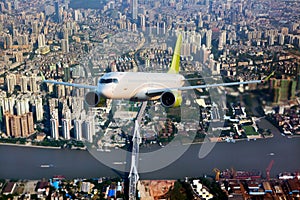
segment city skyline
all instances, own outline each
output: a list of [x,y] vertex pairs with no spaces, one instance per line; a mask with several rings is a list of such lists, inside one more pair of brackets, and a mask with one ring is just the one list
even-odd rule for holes
[[[12,1],[0,0],[0,129],[0,142],[27,146],[87,150],[101,163],[113,161],[96,156],[97,152],[121,151],[130,149],[134,117],[138,114],[140,104],[135,102],[108,100],[102,99],[96,108],[90,108],[85,103],[85,95],[88,90],[62,85],[58,86],[42,83],[43,79],[93,85],[97,85],[99,78],[110,72],[166,72],[170,66],[177,36],[182,34],[182,44],[180,54],[180,69],[190,85],[236,82],[250,80],[262,80],[272,73],[271,78],[263,84],[240,85],[235,87],[212,89],[199,89],[183,94],[182,106],[177,109],[166,109],[157,101],[148,104],[140,125],[142,142],[138,146],[144,151],[153,148],[161,149],[166,151],[177,142],[185,145],[199,145],[198,160],[210,153],[208,144],[217,143],[228,144],[263,141],[268,142],[277,139],[284,143],[287,138],[294,142],[300,134],[300,50],[300,7],[298,1],[254,0],[187,0],[155,1],[133,0],[88,1],[72,0],[44,1],[16,0]],[[270,185],[273,190],[270,195],[278,195],[272,181],[264,180],[261,185],[266,198],[270,193],[264,189]],[[142,154],[139,166],[148,166],[138,172],[150,170],[156,163],[147,163]],[[123,165],[116,161],[110,168],[119,171],[129,171]],[[82,185],[81,191],[86,192],[92,188],[89,182]],[[190,180],[190,186],[197,190],[200,182]],[[56,168],[49,164],[42,162],[39,167]],[[177,183],[163,182],[168,187],[174,188]],[[117,181],[112,187],[118,188],[122,187],[122,183]],[[280,162],[276,152],[273,157],[275,164]],[[173,159],[172,155],[160,159],[165,161]],[[149,183],[145,182],[143,188],[147,188]],[[181,152],[177,152],[179,160]],[[212,170],[219,166],[211,166]]]

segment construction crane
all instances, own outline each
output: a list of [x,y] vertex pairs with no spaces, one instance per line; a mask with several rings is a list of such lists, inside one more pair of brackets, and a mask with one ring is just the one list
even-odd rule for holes
[[267,168],[266,169],[266,177],[268,181],[270,178],[270,172],[274,163],[274,160],[271,160]]
[[220,170],[216,168],[215,168],[212,170],[216,173],[215,178],[216,181],[219,181],[220,177]]

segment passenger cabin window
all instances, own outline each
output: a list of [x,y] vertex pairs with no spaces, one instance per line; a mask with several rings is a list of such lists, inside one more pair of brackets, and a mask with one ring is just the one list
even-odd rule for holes
[[118,83],[118,79],[112,78],[108,79],[100,79],[99,83],[102,84],[116,83]]

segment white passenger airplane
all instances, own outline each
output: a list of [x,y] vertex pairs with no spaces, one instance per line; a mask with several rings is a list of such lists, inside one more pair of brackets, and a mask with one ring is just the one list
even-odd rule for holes
[[182,38],[179,34],[176,44],[170,68],[167,73],[157,73],[135,72],[115,72],[107,73],[100,78],[97,86],[86,85],[64,82],[60,82],[53,80],[46,80],[42,74],[43,82],[81,88],[86,88],[91,90],[85,96],[85,101],[88,105],[93,107],[99,105],[100,99],[102,97],[109,99],[125,99],[133,101],[152,101],[159,100],[164,107],[177,107],[181,105],[182,101],[181,91],[186,90],[190,90],[204,88],[209,88],[223,86],[231,86],[244,84],[259,83],[263,82],[265,80],[254,80],[242,82],[234,82],[228,83],[212,84],[189,86],[183,86],[186,80],[183,75],[179,75],[180,61],[180,51]]

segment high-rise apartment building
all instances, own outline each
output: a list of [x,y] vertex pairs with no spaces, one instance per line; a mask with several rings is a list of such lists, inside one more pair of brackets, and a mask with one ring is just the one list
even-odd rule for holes
[[5,37],[4,45],[4,49],[11,49],[13,45],[13,40],[11,35],[9,34],[8,33]]
[[76,140],[81,141],[82,139],[82,120],[77,119],[75,120],[74,121],[74,131]]
[[136,20],[138,15],[138,0],[132,0],[132,19]]
[[27,76],[21,76],[20,79],[20,84],[21,92],[26,93],[28,90],[28,80]]
[[207,30],[206,33],[206,47],[207,49],[211,49],[212,41],[212,30]]
[[37,78],[36,74],[33,74],[29,79],[30,91],[34,93],[38,92],[39,90],[37,83]]
[[45,46],[46,46],[45,37],[45,35],[43,34],[39,34],[38,39],[38,47],[41,48]]
[[38,121],[42,121],[43,119],[43,112],[44,114],[43,107],[42,99],[41,97],[37,97],[34,101],[35,115],[36,120]]
[[58,1],[54,3],[55,11],[55,20],[57,23],[61,23],[62,21],[62,14],[59,2]]
[[12,93],[14,90],[16,83],[16,75],[14,74],[8,74],[6,77],[6,83],[7,91],[8,93]]
[[64,139],[69,140],[70,140],[70,136],[71,124],[71,120],[69,119],[62,119],[62,121],[63,135]]
[[61,46],[63,54],[64,53],[69,53],[69,43],[68,39],[62,39],[61,42]]

